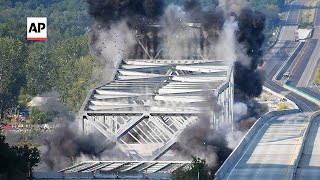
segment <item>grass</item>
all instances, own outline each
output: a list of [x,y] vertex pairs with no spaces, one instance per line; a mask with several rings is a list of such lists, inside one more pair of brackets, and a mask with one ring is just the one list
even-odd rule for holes
[[320,84],[320,67],[318,67],[315,74],[314,79],[314,83],[316,84]]
[[303,10],[301,12],[298,25],[298,28],[303,29],[311,29],[313,26],[313,24],[315,16],[316,9],[317,3],[320,1],[309,1],[305,3],[304,6]]
[[278,110],[283,110],[288,109],[288,106],[284,103],[279,103],[278,108]]

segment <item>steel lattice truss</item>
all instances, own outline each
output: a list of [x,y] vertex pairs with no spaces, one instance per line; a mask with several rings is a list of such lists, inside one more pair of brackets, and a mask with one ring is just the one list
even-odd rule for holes
[[81,163],[80,163],[62,170],[59,171],[62,172],[66,173],[85,172],[93,172],[97,171],[110,172],[132,172],[136,171],[140,172],[144,172],[153,173],[159,172],[164,173],[168,173],[173,172],[177,169],[190,164],[190,162],[186,161],[86,161]]
[[[82,108],[81,117],[82,132],[89,133],[98,131],[104,135],[109,143],[113,143],[122,151],[135,160],[154,160],[158,159],[169,150],[170,147],[176,142],[179,135],[187,126],[199,120],[199,115],[206,113],[211,113],[211,128],[215,129],[232,122],[233,118],[232,112],[233,102],[233,78],[231,68],[222,61],[216,60],[192,60],[128,59],[121,62],[115,75],[113,81],[91,91]],[[208,102],[211,96],[216,98],[220,107],[218,112],[214,113],[212,106]]]

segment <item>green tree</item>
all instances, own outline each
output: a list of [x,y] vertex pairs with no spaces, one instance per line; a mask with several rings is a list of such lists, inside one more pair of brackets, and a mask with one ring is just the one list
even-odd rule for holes
[[11,150],[16,157],[16,161],[18,161],[17,165],[18,164],[22,164],[24,166],[20,166],[20,168],[24,174],[30,175],[32,173],[33,167],[37,166],[37,163],[41,162],[40,161],[40,153],[38,149],[36,148],[30,148],[26,145],[22,146],[23,147],[15,146],[11,147]]
[[68,95],[65,100],[65,101],[67,105],[71,110],[75,111],[79,110],[90,88],[90,86],[94,83],[89,80],[92,79],[92,70],[96,65],[96,60],[91,56],[85,56],[80,58],[76,61],[74,68],[75,68],[75,72],[74,72],[77,77],[73,83],[68,91]]
[[47,123],[48,119],[45,112],[40,110],[35,107],[32,107],[31,110],[30,114],[29,119],[32,124],[42,124]]
[[318,67],[315,74],[314,79],[314,83],[318,85],[320,85],[320,67]]
[[24,146],[20,147],[18,146],[14,146],[10,147],[5,141],[5,136],[4,136],[0,134],[0,175],[6,179],[24,180],[25,179],[30,175],[33,169],[40,161],[40,152],[37,148],[33,147]]
[[91,84],[90,80],[92,75],[93,69],[96,66],[97,62],[94,58],[88,55],[89,51],[87,43],[87,36],[79,36],[81,37],[67,39],[58,44],[54,50],[53,49],[53,54],[55,54],[55,63],[51,77],[51,81],[53,85],[55,90],[59,92],[62,101],[68,106],[70,110],[76,111],[81,105],[88,91]]
[[[89,57],[88,40],[85,34],[87,28],[92,22],[87,13],[87,5],[85,1],[71,0],[66,1],[62,0],[49,1],[43,0],[0,0],[0,9],[1,13],[0,22],[0,84],[0,109],[1,113],[7,109],[18,105],[18,96],[26,96],[30,95],[35,96],[54,89],[60,93],[63,100],[72,110],[81,105],[80,101],[87,92],[86,88],[91,85],[88,76],[92,71],[93,58]],[[43,16],[48,17],[48,37],[50,39],[46,42],[38,42],[26,41],[26,18],[30,16]],[[73,92],[79,93],[76,95],[69,97]],[[80,68],[83,72],[79,72]]]
[[24,82],[23,68],[25,51],[24,45],[20,41],[14,38],[8,37],[4,38],[0,37],[0,85],[1,83],[0,90],[0,107],[1,119],[4,110],[10,106],[12,106],[17,99],[21,85],[22,86]]
[[280,110],[288,109],[288,108],[287,104],[286,104],[282,102],[280,103],[279,103],[277,108]]
[[205,160],[200,158],[194,157],[193,156],[193,160],[190,166],[186,168],[175,171],[173,175],[173,178],[177,180],[189,180],[202,179],[200,180],[212,179],[212,177],[209,177],[209,173],[208,175],[209,169]]
[[29,46],[29,53],[26,65],[26,73],[27,85],[26,89],[28,94],[35,96],[42,94],[40,93],[51,91],[52,86],[51,84],[50,77],[52,74],[53,59],[51,59],[50,49],[48,49],[48,44],[47,44],[43,42],[39,43],[35,43]]
[[7,167],[8,168],[6,163],[2,163],[4,162],[8,162],[9,159],[8,158],[10,146],[6,143],[5,142],[5,136],[4,136],[0,134],[0,163],[1,161],[0,166],[0,174],[2,174],[2,175],[7,173],[8,171]]
[[18,97],[18,103],[20,108],[24,108],[23,109],[27,107],[29,102],[32,100],[32,96],[28,95],[23,88],[20,92],[19,96]]
[[26,38],[26,24],[25,19],[21,20],[8,20],[4,23],[0,23],[0,37],[12,37],[20,40],[21,41],[25,40]]

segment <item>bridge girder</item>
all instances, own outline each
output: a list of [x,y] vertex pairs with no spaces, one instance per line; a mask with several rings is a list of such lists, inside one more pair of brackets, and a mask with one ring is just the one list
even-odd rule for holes
[[[129,156],[136,160],[153,160],[158,159],[170,149],[170,147],[176,143],[182,131],[188,126],[200,120],[201,116],[205,113],[210,115],[210,126],[213,130],[228,125],[233,124],[233,83],[232,68],[224,64],[219,60],[141,60],[129,60],[122,61],[115,73],[114,80],[91,91],[81,110],[81,130],[86,133],[99,132],[109,141],[116,144],[118,148]],[[219,108],[213,108],[213,103],[216,100]]]

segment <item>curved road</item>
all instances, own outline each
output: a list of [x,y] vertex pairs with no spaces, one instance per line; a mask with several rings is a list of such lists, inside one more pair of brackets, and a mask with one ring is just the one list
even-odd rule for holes
[[[290,58],[290,55],[294,53],[294,50],[298,47],[299,43],[294,41],[294,32],[296,31],[300,13],[301,13],[301,9],[306,1],[304,0],[297,1],[293,1],[289,6],[288,4],[287,7],[288,12],[286,13],[287,17],[283,24],[279,37],[279,40],[271,50],[270,53],[265,56],[266,63],[262,68],[265,72],[267,76],[266,81],[264,85],[268,88],[278,93],[282,94],[297,104],[302,111],[307,112],[312,112],[318,110],[319,106],[312,102],[294,93],[288,91],[280,85],[276,83],[272,80],[275,75],[288,58]],[[298,66],[299,70],[302,67]]]

